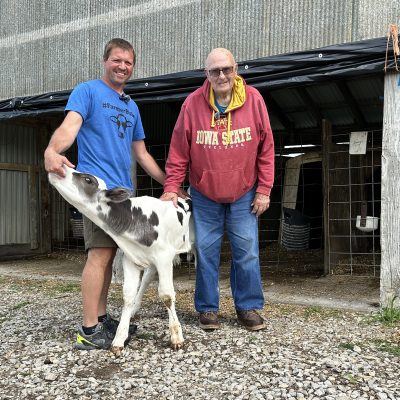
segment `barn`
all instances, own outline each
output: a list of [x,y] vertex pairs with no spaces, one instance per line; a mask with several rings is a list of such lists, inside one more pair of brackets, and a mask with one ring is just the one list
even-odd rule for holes
[[[263,95],[269,111],[276,147],[276,174],[270,209],[260,220],[260,245],[264,267],[281,268],[285,266],[302,271],[317,269],[322,273],[380,277],[382,306],[399,296],[400,289],[398,207],[398,146],[400,95],[398,33],[395,23],[400,17],[400,6],[393,3],[355,0],[346,3],[322,1],[243,1],[240,6],[226,0],[216,6],[205,0],[138,1],[128,7],[117,1],[103,5],[73,1],[63,5],[53,0],[38,5],[19,1],[9,1],[0,17],[4,29],[0,40],[3,68],[0,93],[0,259],[38,255],[58,250],[83,251],[81,215],[67,204],[49,187],[43,165],[43,152],[53,131],[63,119],[63,110],[71,90],[78,82],[101,76],[101,49],[108,38],[120,36],[132,41],[139,55],[134,78],[126,87],[126,92],[138,103],[146,132],[146,143],[150,152],[163,168],[173,127],[184,98],[204,82],[203,63],[210,48],[225,46],[235,54],[241,75]],[[160,196],[162,189],[138,168],[132,171],[138,186],[137,195]],[[72,160],[76,159],[76,148],[72,147],[67,156]]]

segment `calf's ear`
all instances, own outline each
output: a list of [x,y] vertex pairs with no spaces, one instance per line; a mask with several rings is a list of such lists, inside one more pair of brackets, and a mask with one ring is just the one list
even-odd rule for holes
[[109,200],[117,203],[122,202],[126,200],[131,197],[131,192],[128,190],[124,188],[113,188],[115,189],[106,190],[105,193],[105,197]]

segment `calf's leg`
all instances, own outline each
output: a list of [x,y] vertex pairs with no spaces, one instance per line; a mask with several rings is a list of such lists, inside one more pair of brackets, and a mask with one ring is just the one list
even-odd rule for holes
[[145,268],[141,281],[139,289],[136,296],[134,300],[134,304],[131,317],[132,317],[139,311],[144,294],[149,285],[154,279],[157,271],[155,267],[154,266],[150,266],[150,267]]
[[172,349],[177,350],[183,347],[184,341],[181,326],[176,313],[175,306],[175,293],[173,283],[173,273],[172,258],[169,263],[159,263],[157,266],[157,270],[159,278],[159,296],[164,303],[167,308],[168,313],[169,317],[169,327],[171,338],[171,345]]
[[123,307],[117,331],[111,347],[111,351],[118,356],[121,354],[124,347],[125,340],[128,338],[130,318],[134,307],[135,300],[138,290],[140,279],[140,271],[138,267],[124,255],[122,262],[124,271],[123,296]]

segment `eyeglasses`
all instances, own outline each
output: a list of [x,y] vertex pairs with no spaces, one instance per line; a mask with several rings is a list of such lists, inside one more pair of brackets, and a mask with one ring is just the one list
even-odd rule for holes
[[215,78],[219,77],[221,72],[223,73],[223,75],[227,76],[233,73],[234,67],[232,66],[228,67],[211,69],[209,69],[208,72],[210,76]]

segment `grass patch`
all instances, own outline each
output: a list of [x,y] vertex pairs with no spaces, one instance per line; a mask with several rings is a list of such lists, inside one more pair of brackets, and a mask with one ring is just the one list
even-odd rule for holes
[[394,307],[393,302],[394,304],[394,299],[389,306],[384,308],[381,313],[381,317],[383,322],[385,323],[392,324],[399,322],[400,322],[400,309],[396,307]]
[[378,350],[386,352],[392,355],[399,356],[400,356],[400,345],[396,345],[385,340],[374,339],[376,340],[371,341],[377,346]]
[[316,315],[320,315],[323,311],[322,307],[321,306],[313,305],[314,306],[309,306],[304,309],[304,314],[305,318],[309,318]]
[[359,382],[358,381],[357,378],[353,375],[349,373],[350,374],[346,374],[344,377],[350,384],[355,385]]
[[26,306],[27,305],[31,304],[30,303],[29,301],[24,301],[19,303],[18,303],[12,307],[12,309],[13,311],[18,310]]
[[400,308],[396,307],[394,303],[397,297],[393,297],[388,306],[382,309],[381,312],[375,315],[368,317],[367,320],[369,322],[380,322],[386,325],[392,325],[396,324],[400,322]]
[[281,305],[277,307],[279,307],[279,311],[281,315],[290,315],[294,313],[295,311],[294,307],[289,305]]
[[342,315],[341,311],[333,309],[325,308],[322,307],[317,305],[311,305],[313,306],[309,306],[304,309],[304,317],[307,319],[312,317],[329,318],[337,318],[341,316]]
[[81,284],[69,282],[68,283],[64,283],[55,287],[55,290],[61,293],[79,292],[81,288],[80,285]]
[[340,342],[339,347],[342,348],[353,351],[354,349],[355,344],[354,346],[354,344],[349,342],[344,342],[346,343],[341,343]]
[[47,281],[45,287],[41,288],[41,292],[46,293],[51,297],[56,296],[61,294],[76,293],[80,292],[81,288],[80,283],[78,282],[65,282]]
[[0,284],[4,284],[8,282],[6,278],[2,276],[0,276]]

